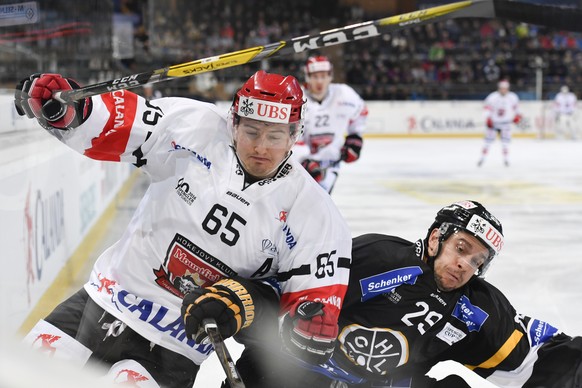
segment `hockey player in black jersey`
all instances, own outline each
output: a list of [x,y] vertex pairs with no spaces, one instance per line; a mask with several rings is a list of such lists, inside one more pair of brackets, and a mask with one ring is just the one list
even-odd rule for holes
[[582,337],[570,337],[546,322],[517,313],[501,291],[482,278],[503,246],[502,224],[488,211],[476,201],[460,201],[440,210],[425,239],[412,242],[396,237],[378,234],[366,234],[353,239],[352,264],[349,285],[340,315],[338,341],[332,357],[326,364],[312,365],[298,361],[302,369],[287,360],[276,362],[277,355],[266,356],[261,348],[247,347],[238,362],[239,371],[250,387],[334,387],[467,387],[459,378],[448,378],[438,383],[424,375],[432,366],[441,360],[456,360],[499,387],[582,387]]

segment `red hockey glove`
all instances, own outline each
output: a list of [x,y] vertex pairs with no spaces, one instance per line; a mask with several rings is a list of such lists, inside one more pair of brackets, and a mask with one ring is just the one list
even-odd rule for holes
[[319,302],[306,301],[300,303],[287,314],[283,319],[282,330],[281,334],[285,348],[289,353],[308,363],[315,364],[323,364],[330,358],[333,353],[338,332],[338,326],[336,317],[326,312],[326,306]]
[[363,144],[363,140],[361,136],[354,134],[347,136],[344,144],[341,150],[341,160],[347,163],[351,163],[359,159],[361,150]]
[[209,287],[197,289],[185,295],[182,305],[181,311],[185,326],[185,330],[188,338],[193,338],[198,343],[202,342],[206,336],[203,325],[203,320],[211,318],[215,320],[223,338],[228,338],[238,333],[241,328],[248,327],[253,321],[255,315],[253,299],[241,280],[223,279]]
[[70,104],[65,104],[52,98],[53,93],[57,91],[64,91],[81,88],[75,81],[69,78],[64,78],[58,74],[44,74],[36,73],[23,80],[17,85],[15,93],[15,106],[19,115],[25,115],[30,118],[36,118],[40,124],[46,129],[56,128],[66,130],[74,128],[83,123],[88,117],[91,111],[92,103],[90,98],[81,99]]
[[513,123],[518,124],[522,121],[522,116],[519,114],[518,114],[514,117],[513,122]]
[[307,171],[315,180],[318,183],[323,180],[323,179],[325,172],[321,167],[321,163],[318,161],[310,159],[305,159],[301,164]]
[[492,129],[494,128],[493,120],[491,118],[487,118],[486,123],[487,128]]

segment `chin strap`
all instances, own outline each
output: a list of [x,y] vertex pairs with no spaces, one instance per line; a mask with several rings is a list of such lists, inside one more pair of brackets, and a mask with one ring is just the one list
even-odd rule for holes
[[428,241],[427,239],[425,248],[426,256],[426,262],[432,267],[434,266],[434,262],[438,256],[440,252],[442,245],[442,241],[440,237],[439,238],[439,244],[435,255],[430,255],[429,252]]

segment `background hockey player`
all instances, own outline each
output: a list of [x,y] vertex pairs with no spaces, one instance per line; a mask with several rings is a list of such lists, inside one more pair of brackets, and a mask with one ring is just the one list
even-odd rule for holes
[[556,94],[553,105],[556,121],[556,127],[558,135],[569,137],[572,139],[576,139],[578,130],[574,119],[576,111],[577,99],[576,95],[570,91],[568,86],[565,85],[560,88],[560,92]]
[[[303,365],[312,372],[292,368],[289,362],[276,373],[274,363],[260,367],[267,377],[255,386],[308,387],[446,387],[467,386],[458,378],[448,378],[438,383],[423,376],[433,365],[442,360],[457,360],[499,387],[578,387],[582,377],[582,337],[570,337],[547,323],[517,313],[503,293],[482,278],[504,245],[501,222],[476,201],[461,201],[440,209],[425,238],[412,242],[397,237],[378,234],[367,234],[354,238],[349,287],[340,317],[340,329],[336,349],[331,359],[323,365]],[[238,363],[241,375],[261,364],[257,349],[246,349]]]
[[365,129],[368,112],[364,100],[347,84],[333,83],[333,66],[327,56],[311,56],[304,65],[305,85],[307,100],[307,110],[304,134],[293,149],[294,154],[304,167],[325,190],[331,193],[338,176],[341,162],[351,163],[356,161],[360,156],[363,142],[362,135]]
[[[130,91],[120,90],[64,105],[53,98],[53,93],[79,87],[74,81],[56,74],[35,74],[18,84],[15,99],[18,113],[36,119],[45,129],[69,147],[90,158],[105,161],[133,163],[151,176],[151,183],[125,233],[119,241],[100,255],[85,286],[35,325],[24,340],[32,344],[39,338],[51,338],[52,355],[83,365],[90,361],[110,365],[111,380],[131,373],[140,387],[192,387],[200,364],[213,352],[211,346],[205,341],[201,323],[204,318],[215,318],[223,337],[249,333],[264,319],[260,312],[263,299],[277,303],[277,295],[269,284],[280,290],[280,313],[296,319],[280,335],[289,339],[289,352],[323,363],[332,353],[337,332],[337,319],[347,285],[351,248],[351,232],[327,193],[323,192],[297,161],[289,158],[293,144],[301,133],[305,103],[301,86],[295,78],[257,71],[236,94],[227,119],[214,105],[184,98],[161,98],[150,102]],[[278,274],[280,282],[253,283],[246,279],[268,279]]]
[[510,91],[510,85],[508,80],[501,80],[498,84],[498,89],[487,96],[484,103],[486,119],[486,127],[485,142],[482,151],[482,155],[478,163],[478,167],[483,164],[487,156],[490,147],[498,135],[501,140],[503,159],[505,166],[509,166],[509,146],[511,139],[511,135],[512,125],[521,123],[522,117],[519,108],[519,98],[514,92]]

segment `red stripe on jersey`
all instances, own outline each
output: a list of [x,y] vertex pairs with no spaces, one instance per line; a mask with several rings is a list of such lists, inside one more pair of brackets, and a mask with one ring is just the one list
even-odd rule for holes
[[280,306],[282,314],[287,312],[298,301],[312,301],[321,302],[330,307],[334,314],[337,319],[347,290],[347,285],[335,284],[329,286],[316,288],[290,293],[284,293],[281,297]]
[[367,108],[367,106],[364,106],[361,112],[360,111],[360,116],[368,116],[369,112]]
[[124,90],[120,90],[102,95],[101,97],[109,113],[109,118],[98,137],[91,139],[91,147],[84,152],[85,155],[93,159],[105,161],[120,161],[120,156],[125,152],[135,118],[137,107],[138,96],[134,93]]

